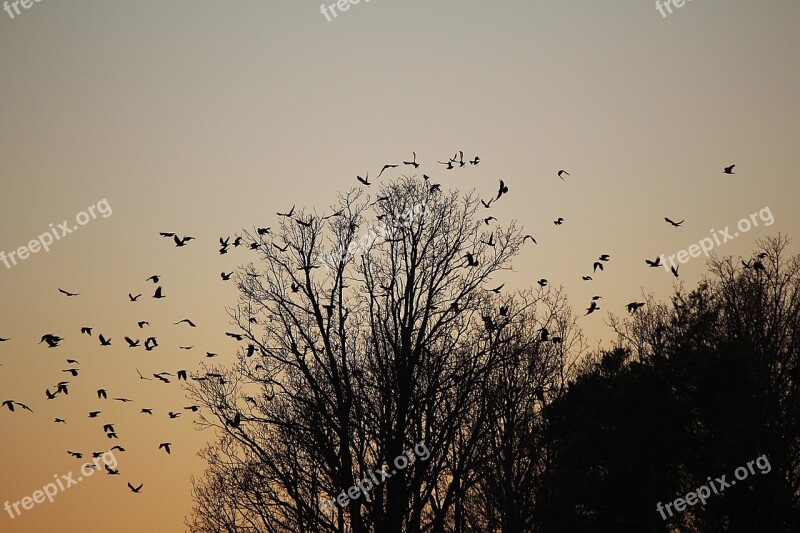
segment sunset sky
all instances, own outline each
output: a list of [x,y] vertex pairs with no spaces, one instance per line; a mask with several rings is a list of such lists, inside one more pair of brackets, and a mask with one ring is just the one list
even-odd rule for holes
[[[62,531],[179,532],[191,507],[191,476],[201,476],[204,466],[195,454],[214,434],[195,431],[180,385],[140,380],[137,375],[197,369],[206,351],[220,353],[215,363],[233,362],[237,344],[223,334],[231,329],[226,308],[236,305],[236,287],[219,278],[255,257],[241,248],[220,257],[217,239],[254,226],[277,226],[276,212],[296,206],[325,210],[365,172],[375,177],[383,165],[409,159],[415,150],[423,170],[444,187],[493,196],[502,178],[511,190],[491,211],[504,225],[515,219],[540,244],[525,247],[504,279],[506,290],[527,288],[543,277],[565,288],[574,311],[582,314],[593,294],[603,295],[600,312],[579,320],[593,347],[613,340],[607,313],[625,314],[625,304],[649,294],[667,299],[677,281],[693,287],[706,270],[704,257],[681,264],[679,281],[662,268],[648,268],[643,260],[676,253],[722,229],[767,208],[771,219],[714,248],[719,255],[749,256],[756,240],[779,232],[799,237],[797,157],[800,134],[799,3],[789,1],[693,0],[664,18],[651,2],[479,1],[363,0],[328,22],[317,1],[58,1],[42,0],[12,17],[0,10],[0,250],[9,253],[104,199],[112,210],[8,269],[0,261],[0,338],[12,339],[0,344],[0,402],[11,399],[30,405],[34,412],[0,410],[0,504],[17,501],[86,463],[68,456],[67,449],[90,454],[120,443],[128,451],[116,454],[120,476],[100,472],[13,519],[0,508],[0,532],[38,532],[57,527]],[[450,173],[437,164],[459,150],[482,162]],[[160,347],[151,352],[126,347],[123,337],[143,338],[157,335]],[[157,234],[164,230],[198,238],[182,249]],[[44,389],[69,380],[71,394],[47,401]],[[605,271],[584,282],[597,256],[611,254]],[[65,337],[58,349],[36,343],[46,332]],[[153,300],[152,274],[161,274],[165,300]],[[132,403],[96,399],[100,387]],[[106,439],[101,427],[114,422],[120,440]],[[113,338],[111,347],[100,348],[98,333]],[[663,217],[686,221],[679,229],[668,226]],[[132,494],[125,483],[144,484],[141,494]],[[157,447],[164,440],[173,443],[171,456]],[[190,317],[199,327],[172,324]],[[184,411],[179,419],[169,420],[167,411]],[[93,336],[79,334],[82,326],[94,327]],[[734,164],[735,175],[723,175],[723,167]],[[555,175],[562,168],[571,174],[563,181]],[[77,378],[61,370],[80,367]],[[132,304],[127,293],[144,295]],[[81,295],[69,298],[58,287]]]

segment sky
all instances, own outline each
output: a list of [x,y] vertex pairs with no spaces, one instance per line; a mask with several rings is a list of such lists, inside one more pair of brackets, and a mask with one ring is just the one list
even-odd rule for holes
[[[0,262],[0,338],[12,339],[0,344],[0,401],[15,399],[35,411],[0,409],[0,506],[17,501],[86,463],[69,456],[67,450],[88,453],[120,443],[127,451],[115,453],[120,475],[94,474],[13,518],[0,508],[0,532],[36,532],[59,526],[63,531],[178,532],[191,508],[191,476],[201,476],[204,465],[195,453],[215,436],[194,428],[191,412],[170,420],[166,414],[189,405],[180,386],[137,377],[198,367],[206,351],[219,353],[218,363],[235,360],[227,309],[236,304],[236,288],[218,276],[251,260],[241,249],[220,257],[217,239],[251,227],[277,225],[276,212],[296,206],[323,210],[367,172],[376,176],[383,164],[408,160],[414,150],[423,169],[446,188],[492,196],[502,178],[511,190],[491,210],[503,225],[515,220],[540,243],[523,249],[505,278],[506,290],[526,288],[542,277],[565,289],[575,311],[581,314],[593,294],[603,295],[600,311],[578,321],[594,346],[613,340],[607,313],[625,314],[625,304],[651,293],[666,300],[677,282],[693,287],[706,271],[704,256],[681,263],[678,281],[663,268],[648,268],[644,260],[678,253],[729,226],[732,239],[713,245],[717,255],[749,256],[757,239],[780,233],[798,237],[796,154],[800,133],[799,3],[787,1],[693,0],[663,17],[653,2],[539,0],[479,1],[363,0],[327,20],[317,1],[41,1],[13,15],[0,11],[0,250],[8,254],[64,222],[80,228],[8,268]],[[482,162],[450,173],[437,164],[459,150]],[[126,348],[123,337],[158,336],[160,347],[152,352]],[[198,238],[180,250],[158,235],[163,230]],[[44,390],[65,379],[71,392],[48,402]],[[58,349],[36,343],[47,332],[65,337]],[[153,300],[152,274],[160,274],[166,299]],[[611,260],[586,283],[596,257],[607,252]],[[100,386],[131,404],[96,398]],[[104,437],[104,423],[114,423],[120,441]],[[743,232],[735,227],[742,217],[759,223]],[[98,333],[113,338],[111,347],[100,348]],[[144,484],[140,494],[132,494],[126,483]],[[157,446],[165,440],[173,444],[170,456]],[[81,374],[73,378],[61,370],[77,367]],[[93,336],[79,334],[82,326],[93,326]],[[190,317],[199,327],[173,323]],[[677,229],[663,217],[686,221]],[[79,215],[93,206],[97,217]],[[81,295],[64,297],[58,287]],[[734,176],[721,172],[735,163]],[[127,293],[144,295],[134,304]]]

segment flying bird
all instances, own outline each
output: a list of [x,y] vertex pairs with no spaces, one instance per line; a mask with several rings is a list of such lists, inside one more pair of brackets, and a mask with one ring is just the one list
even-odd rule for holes
[[165,442],[164,443],[160,443],[159,448],[159,449],[163,449],[162,448],[166,451],[167,454],[171,454],[171,447],[170,449],[171,443]]
[[286,218],[292,217],[293,214],[295,209],[295,206],[293,205],[290,211],[286,213],[282,213],[278,212],[277,215],[279,216],[288,217]]
[[527,233],[523,239],[523,244],[525,243],[527,239],[530,239],[534,244],[538,244],[534,237]]
[[143,484],[141,484],[137,487],[134,487],[129,481],[127,484],[130,489],[133,493],[139,493],[141,490],[143,486]]
[[563,224],[564,222],[564,218],[560,217],[553,222],[555,224],[553,225],[559,226]]
[[723,173],[725,174],[732,175],[736,174],[733,171],[733,170],[736,165],[734,164],[735,165],[731,165],[724,168]]
[[106,339],[101,333],[98,338],[101,344],[101,346],[110,346],[111,344],[111,339]]
[[420,166],[419,163],[416,162],[416,153],[414,152],[412,152],[413,156],[413,160],[409,162],[410,161],[404,161],[403,164],[408,165],[414,166],[414,168],[418,168]]
[[674,276],[674,277],[678,278],[679,276],[678,272],[679,266],[679,265],[677,266],[671,266],[671,271]]
[[596,301],[593,300],[590,305],[586,310],[587,311],[586,315],[592,314],[595,311],[601,309],[597,305]]
[[191,320],[187,318],[188,319],[183,319],[173,324],[176,325],[183,323],[187,323],[190,327],[196,328],[196,324],[191,321]]
[[144,281],[151,281],[155,284],[159,283],[161,276],[159,275],[153,275],[148,278]]
[[603,262],[597,261],[593,263],[593,272],[596,272],[598,268],[602,271],[604,270]]
[[651,267],[657,267],[661,266],[661,259],[662,258],[658,257],[653,261],[646,259],[645,262]]
[[645,303],[639,302],[632,302],[626,305],[626,307],[629,313],[631,314],[633,313],[645,305]]
[[668,223],[672,225],[674,227],[679,227],[683,224],[684,220],[682,220],[678,222],[676,222],[667,217],[665,217],[664,220]]
[[69,297],[71,297],[79,295],[79,293],[72,293],[60,288],[59,287],[58,291],[63,294]]
[[500,182],[497,196],[496,196],[495,200],[498,200],[503,194],[507,194],[509,192],[509,188],[505,185],[503,180],[501,178]]
[[90,327],[82,327],[80,331],[82,335],[83,334],[86,334],[91,336],[92,332],[92,328]]
[[129,295],[128,295],[131,302],[136,302],[142,295],[141,293],[135,296],[133,296],[130,292]]
[[392,168],[396,168],[400,165],[396,164],[385,164],[380,172],[378,176],[379,179],[385,170]]
[[176,246],[177,247],[185,247],[189,240],[193,240],[196,238],[189,236],[185,236],[182,238],[180,238],[176,235],[172,236]]
[[557,174],[560,179],[564,180],[563,176],[566,175],[566,176],[570,176],[570,175],[567,171],[563,170],[559,170]]
[[160,299],[165,298],[165,297],[162,292],[162,287],[158,286],[160,287],[157,287],[155,292],[153,296],[152,297],[156,299]]

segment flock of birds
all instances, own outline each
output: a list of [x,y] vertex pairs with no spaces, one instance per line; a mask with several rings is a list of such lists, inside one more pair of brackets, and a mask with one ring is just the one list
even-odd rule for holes
[[[137,367],[136,371],[140,380],[157,380],[164,384],[170,384],[173,377],[176,381],[216,379],[224,383],[223,375],[212,372],[190,376],[186,369],[152,373],[150,377],[143,375]],[[231,248],[243,247],[255,251],[266,244],[261,237],[270,234],[271,227],[259,227],[255,229],[259,239],[249,243],[241,236],[219,237],[219,255],[226,255]],[[123,337],[128,349],[142,348],[146,351],[152,351],[160,347],[156,335],[132,335]],[[469,165],[476,168],[481,162],[479,155],[466,161],[462,150],[443,161],[436,161],[450,171]],[[45,401],[56,401],[62,396],[68,396],[72,381],[62,380],[44,390]],[[509,192],[509,186],[501,179],[496,193],[488,199],[480,199],[482,206],[488,210]],[[611,259],[610,254],[601,254],[592,264],[592,275],[581,276],[584,281],[591,281],[598,271],[603,272]],[[174,232],[161,232],[159,236],[172,240],[176,248],[184,247],[197,238],[187,235],[180,236]],[[416,169],[420,166],[416,153],[412,152],[412,160],[383,165],[376,178],[381,178],[385,171],[398,168],[401,164]],[[13,399],[6,399],[0,405],[12,413],[19,413],[18,409],[34,413],[30,405]],[[44,333],[39,342],[52,349],[58,349],[65,338],[53,333]],[[158,300],[166,298],[161,282],[162,276],[155,274],[144,280],[156,285],[151,298]],[[100,429],[108,440],[119,439],[116,425],[102,418]],[[67,358],[67,367],[61,371],[71,378],[77,378],[81,371],[78,359]],[[166,416],[171,420],[178,419],[185,410],[196,414],[201,407],[190,405],[182,408],[167,411]],[[295,206],[286,212],[277,212],[278,216],[292,219],[301,226],[310,227],[312,222],[294,216]],[[561,336],[551,334],[545,327],[539,332],[542,341],[561,342]],[[600,310],[598,302],[603,296],[595,295],[586,309],[586,316]],[[102,387],[96,389],[97,403],[109,401],[109,389]],[[432,182],[430,176],[423,174],[430,193],[441,192],[441,184]],[[468,251],[464,256],[468,268],[480,265],[478,257]],[[173,323],[177,327],[197,328],[196,323],[187,317]],[[97,339],[101,348],[112,347],[112,339],[98,332]],[[237,410],[227,423],[231,427],[238,427],[242,417]],[[634,301],[627,304],[627,311],[632,314],[646,304]],[[157,449],[172,454],[172,442],[160,442]],[[80,297],[80,293],[58,288],[58,292],[68,298]],[[746,268],[764,269],[759,258],[753,262],[743,263]],[[486,329],[495,329],[495,323],[490,316],[482,316]],[[660,258],[644,260],[650,268],[662,267]],[[94,327],[82,326],[79,335],[94,336]],[[113,395],[110,400],[124,404],[133,403],[132,399]],[[665,222],[675,228],[680,228],[684,222],[664,217]],[[99,419],[103,413],[102,409],[88,411],[88,418]],[[357,176],[357,181],[368,188],[371,184],[368,172],[364,178]],[[138,302],[143,294],[127,293],[130,304]],[[153,407],[141,407],[138,414],[154,416]],[[132,493],[140,493],[144,484],[127,484]],[[562,168],[555,176],[563,181],[572,175]],[[244,340],[244,335],[227,331],[226,336],[238,341]],[[255,353],[256,347],[250,343],[244,352],[248,358]],[[270,245],[282,252],[288,251],[288,243],[281,246],[274,241]],[[68,455],[80,460],[86,453],[67,450]],[[233,274],[224,271],[219,274],[222,281],[230,281]],[[140,332],[150,325],[148,321],[142,320],[136,324]],[[120,471],[105,465],[107,475],[120,475]],[[528,241],[539,244],[533,235],[526,234],[523,239],[523,245]],[[495,247],[494,234],[482,244]],[[732,176],[735,165],[724,167],[723,172]],[[553,221],[555,226],[561,226],[566,222],[562,216]],[[541,287],[548,286],[549,280],[542,278],[536,282]],[[53,422],[57,424],[67,424],[66,418],[56,417]],[[491,215],[482,219],[486,225],[497,219]],[[115,445],[109,451],[126,452],[124,447]],[[505,285],[486,290],[499,294]],[[98,458],[107,451],[93,451],[91,456]],[[293,284],[291,292],[299,292],[302,288]],[[218,353],[206,352],[206,358],[216,357]],[[672,274],[678,278],[678,267],[672,267]],[[500,315],[506,316],[508,308],[500,308]],[[0,337],[0,345],[13,339]],[[183,350],[191,350],[195,346],[177,346]],[[86,468],[96,468],[95,464],[87,463]],[[323,218],[339,217],[341,212]],[[244,398],[254,403],[253,398]]]

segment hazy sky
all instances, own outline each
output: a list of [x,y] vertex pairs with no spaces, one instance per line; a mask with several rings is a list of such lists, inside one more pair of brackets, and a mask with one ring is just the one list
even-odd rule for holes
[[[216,239],[254,225],[277,225],[275,212],[296,205],[325,209],[340,191],[358,185],[354,176],[409,157],[413,149],[442,187],[477,190],[488,199],[502,177],[512,190],[492,210],[502,223],[515,219],[540,242],[521,251],[506,287],[522,289],[542,277],[564,287],[578,313],[594,294],[602,294],[601,311],[579,321],[594,342],[611,338],[606,312],[624,313],[624,304],[650,292],[666,299],[675,280],[666,270],[647,268],[644,259],[677,252],[721,229],[767,207],[775,223],[754,228],[715,250],[722,255],[748,254],[757,238],[782,232],[798,237],[796,152],[800,135],[799,3],[795,1],[693,0],[664,18],[650,1],[479,1],[364,0],[329,22],[312,1],[40,1],[12,18],[0,11],[0,221],[0,250],[8,253],[105,198],[112,211],[9,269],[0,262],[0,337],[13,339],[0,345],[0,400],[13,399],[30,405],[36,413],[0,411],[0,505],[18,500],[85,463],[67,455],[66,449],[89,453],[120,443],[129,451],[117,454],[121,476],[98,473],[13,519],[0,508],[0,531],[35,532],[59,526],[62,531],[178,532],[191,506],[190,478],[204,469],[195,452],[213,435],[194,431],[189,412],[172,421],[165,414],[188,405],[178,385],[139,380],[136,374],[195,368],[205,351],[220,352],[220,361],[232,361],[236,344],[223,335],[237,291],[218,277],[251,258],[242,251],[219,257]],[[123,336],[144,337],[135,322],[148,319],[162,346],[150,353],[125,347]],[[482,160],[480,166],[446,174],[436,163],[460,149]],[[681,280],[689,286],[699,281],[706,264],[698,257],[681,266]],[[158,237],[158,231],[175,231],[199,238],[183,250]],[[580,280],[601,252],[612,259],[590,284]],[[71,381],[70,395],[47,401],[44,390],[65,379]],[[166,300],[153,300],[149,275],[161,274]],[[66,338],[56,350],[36,342],[48,331]],[[94,391],[101,386],[133,403],[98,400]],[[81,361],[78,378],[62,373],[68,357]],[[120,441],[106,439],[101,426],[114,422]],[[174,443],[171,457],[156,448],[162,440]],[[665,224],[664,216],[687,221],[678,230]],[[113,339],[112,347],[99,349],[98,332]],[[138,496],[126,489],[127,481],[145,486]],[[82,294],[72,299],[57,293],[58,286]],[[190,316],[199,328],[171,325]],[[723,166],[736,163],[735,176],[722,175]],[[93,337],[78,334],[81,326],[94,326]],[[128,302],[128,292],[145,294],[138,303]],[[555,174],[562,167],[572,174],[563,182]],[[86,418],[89,410],[104,411],[96,421]],[[153,407],[154,417],[138,414],[141,407]]]

